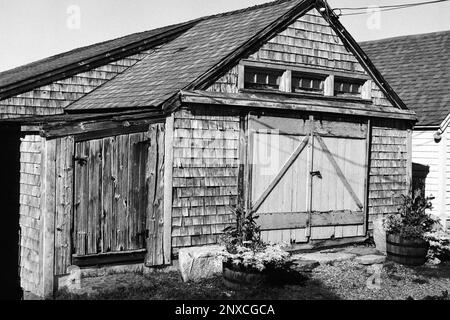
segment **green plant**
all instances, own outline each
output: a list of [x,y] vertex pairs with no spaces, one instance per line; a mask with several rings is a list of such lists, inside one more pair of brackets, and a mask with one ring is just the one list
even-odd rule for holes
[[225,251],[221,253],[225,263],[238,269],[253,272],[264,272],[268,274],[277,274],[278,278],[281,275],[291,272],[291,267],[293,263],[290,258],[290,254],[280,245],[269,245],[264,243],[261,239],[261,233],[260,228],[257,223],[258,216],[251,211],[248,211],[241,207],[237,206],[230,209],[235,214],[235,224],[224,229],[224,233],[221,237],[221,241],[225,246]]
[[428,257],[430,259],[438,259],[441,261],[445,261],[450,260],[450,234],[449,234],[442,230],[436,230],[430,232],[425,235],[425,237],[429,243],[430,247],[429,246]]
[[409,196],[401,195],[403,201],[402,202],[398,209],[398,213],[396,214],[389,215],[383,223],[387,233],[399,235],[404,238],[415,239],[425,239],[425,235],[432,230],[435,220],[425,210],[432,208],[432,204],[430,200],[435,199],[432,197],[423,197],[420,192],[416,192],[413,197]]
[[255,215],[252,211],[247,212],[245,209],[239,206],[231,207],[231,211],[235,216],[235,224],[227,227],[223,230],[223,234],[221,237],[222,243],[224,243],[228,252],[233,253],[237,253],[237,247],[246,247],[255,250],[264,248],[264,245],[261,240],[260,232],[260,228],[255,220],[260,216]]

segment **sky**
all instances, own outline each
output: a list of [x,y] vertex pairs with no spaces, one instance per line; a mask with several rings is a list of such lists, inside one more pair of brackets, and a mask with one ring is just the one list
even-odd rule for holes
[[[56,54],[80,47],[134,33],[181,22],[207,15],[234,10],[268,2],[270,0],[32,0],[0,0],[0,72]],[[450,30],[450,1],[441,3],[398,10],[382,12],[378,15],[372,12],[354,16],[343,16],[339,19],[358,42],[405,35]],[[413,3],[431,0],[327,0],[332,8],[363,7]]]

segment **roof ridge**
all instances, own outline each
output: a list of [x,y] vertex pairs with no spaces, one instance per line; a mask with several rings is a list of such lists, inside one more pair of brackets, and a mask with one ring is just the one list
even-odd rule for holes
[[222,17],[246,12],[276,5],[287,2],[292,2],[297,1],[299,0],[277,0],[273,1],[267,2],[264,3],[248,7],[234,10],[220,13],[207,16],[200,17],[199,19],[209,19],[218,17]]
[[54,59],[65,55],[70,53],[74,53],[96,46],[108,43],[114,41],[137,35],[142,34],[179,26],[186,24],[189,24],[205,20],[237,14],[254,10],[286,2],[295,1],[297,0],[276,0],[253,6],[226,12],[210,15],[200,17],[178,23],[161,26],[156,28],[132,33],[128,34],[118,37],[106,40],[75,48],[46,57],[26,63],[22,65],[1,71],[0,72],[0,76],[5,73],[13,72],[16,70],[30,65],[44,62],[50,59]]
[[437,31],[424,33],[408,35],[396,36],[385,38],[378,39],[374,40],[362,41],[358,43],[360,44],[370,44],[377,43],[385,41],[396,40],[405,39],[418,38],[426,36],[442,34],[450,34],[450,30],[444,30],[442,31]]

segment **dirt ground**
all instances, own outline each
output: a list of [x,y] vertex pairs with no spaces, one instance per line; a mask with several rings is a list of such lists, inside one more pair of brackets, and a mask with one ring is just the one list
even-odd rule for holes
[[257,288],[235,291],[228,289],[223,285],[221,276],[195,283],[191,282],[184,283],[178,272],[162,272],[146,274],[133,273],[113,274],[100,277],[91,277],[82,279],[82,290],[76,293],[64,291],[58,292],[57,299],[93,299],[138,300],[157,299],[161,300],[182,299],[204,299],[208,300],[223,299],[243,300],[248,299],[318,300],[327,299],[364,300],[450,299],[448,295],[450,291],[450,263],[444,263],[437,266],[426,265],[419,267],[407,267],[388,261],[384,263],[381,273],[381,282],[379,287],[370,290],[367,286],[367,281],[371,274],[366,267],[352,260],[348,260],[320,266],[305,275],[305,280],[300,285],[289,285],[274,287]]

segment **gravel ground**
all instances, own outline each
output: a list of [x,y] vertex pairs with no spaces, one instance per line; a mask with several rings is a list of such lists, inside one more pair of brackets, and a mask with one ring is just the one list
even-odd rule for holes
[[444,291],[450,292],[450,263],[442,264],[438,266],[407,267],[391,262],[385,262],[381,274],[381,284],[379,289],[369,289],[366,283],[371,274],[366,270],[369,268],[349,259],[349,261],[336,262],[330,265],[321,265],[308,274],[306,280],[300,285],[293,285],[235,291],[227,289],[223,284],[221,276],[195,283],[184,283],[177,272],[143,274],[134,273],[114,274],[98,277],[89,277],[82,280],[83,289],[76,293],[60,292],[56,299],[203,299],[229,299],[238,300],[253,299],[270,300],[283,299],[306,300],[331,299],[362,300],[376,300],[435,299],[443,296]]
[[446,291],[450,293],[450,264],[448,263],[435,266],[408,267],[388,261],[384,263],[381,273],[381,284],[378,289],[369,289],[366,284],[369,277],[372,273],[367,272],[368,267],[361,265],[354,261],[349,261],[337,262],[332,265],[322,265],[312,271],[312,279],[319,281],[332,292],[342,299],[351,300],[394,300],[417,299],[428,299],[440,296]]

